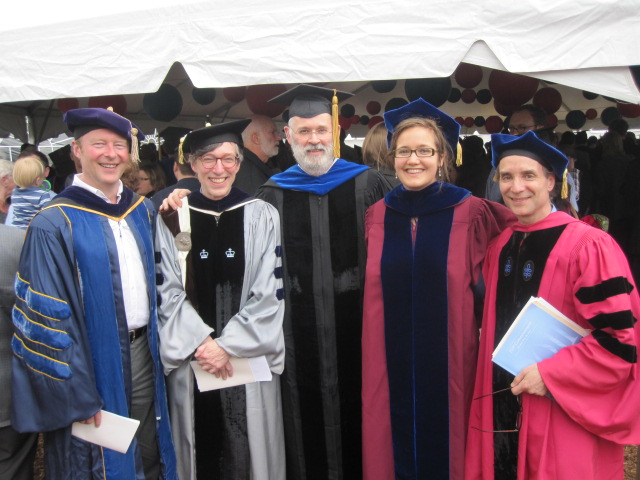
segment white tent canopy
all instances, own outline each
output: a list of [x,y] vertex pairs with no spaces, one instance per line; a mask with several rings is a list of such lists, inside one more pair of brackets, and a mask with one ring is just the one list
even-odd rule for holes
[[[174,62],[180,63],[193,86],[214,88],[281,83],[318,82],[367,82],[372,80],[449,77],[461,61],[518,73],[639,104],[640,95],[627,66],[640,64],[640,2],[636,0],[555,0],[523,0],[516,2],[441,0],[424,1],[348,0],[318,2],[243,0],[224,2],[185,0],[114,0],[100,4],[77,0],[43,3],[25,0],[3,5],[4,21],[0,26],[0,63],[0,128],[16,132],[25,129],[21,116],[34,114],[39,100],[121,94],[137,94],[157,91]],[[42,104],[39,115],[46,115]]]

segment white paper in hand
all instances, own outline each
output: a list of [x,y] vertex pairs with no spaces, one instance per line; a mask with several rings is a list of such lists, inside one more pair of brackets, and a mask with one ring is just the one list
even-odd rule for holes
[[96,428],[94,424],[86,424],[75,422],[72,425],[72,435],[88,442],[96,444],[122,453],[126,453],[132,441],[141,421],[121,416],[101,409],[102,416],[101,426]]
[[233,376],[226,379],[218,378],[202,369],[195,360],[190,363],[197,381],[199,391],[202,392],[252,383],[260,381],[272,381],[272,375],[265,356],[251,358],[241,358],[231,357],[230,362],[233,368]]

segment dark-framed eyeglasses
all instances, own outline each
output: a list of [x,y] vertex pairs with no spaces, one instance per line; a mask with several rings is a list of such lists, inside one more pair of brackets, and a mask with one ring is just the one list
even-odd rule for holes
[[[516,423],[514,429],[498,430],[485,430],[478,427],[472,426],[473,429],[486,433],[516,433],[520,431],[522,423],[522,411],[523,413],[521,394],[516,397],[518,404],[518,412],[516,418]],[[473,401],[488,397],[511,390],[511,387],[507,387],[490,393],[473,398]]]
[[399,148],[394,151],[395,158],[409,158],[414,152],[417,157],[421,158],[430,157],[434,156],[438,151],[432,148],[428,147],[421,147],[417,149]]
[[521,134],[526,132],[527,131],[534,129],[537,125],[533,124],[535,125],[524,126],[526,125],[518,125],[510,126],[508,127],[508,131],[512,134]]
[[226,156],[221,158],[217,157],[212,157],[206,156],[199,159],[202,164],[204,168],[209,169],[213,168],[219,160],[224,168],[230,168],[236,165],[238,158],[237,156]]

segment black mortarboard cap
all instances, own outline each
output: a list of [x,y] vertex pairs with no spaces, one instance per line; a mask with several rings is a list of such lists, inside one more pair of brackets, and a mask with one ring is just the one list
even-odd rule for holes
[[297,116],[303,118],[311,118],[324,113],[332,114],[332,100],[335,92],[338,102],[344,101],[354,95],[350,93],[327,88],[304,84],[301,84],[269,100],[269,103],[273,103],[289,106],[289,118]]
[[168,153],[174,153],[178,147],[180,143],[180,139],[188,134],[191,130],[185,127],[181,127],[169,126],[162,130],[159,135],[164,141],[163,144],[164,150]]
[[187,134],[181,145],[181,151],[185,154],[194,152],[209,145],[220,143],[229,142],[235,143],[242,148],[243,144],[241,134],[246,127],[251,123],[251,119],[243,119],[217,124],[194,130]]

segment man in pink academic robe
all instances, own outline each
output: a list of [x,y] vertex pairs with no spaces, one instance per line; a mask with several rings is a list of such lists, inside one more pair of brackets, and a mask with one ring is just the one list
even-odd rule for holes
[[[640,301],[626,259],[619,247],[609,235],[553,208],[551,201],[556,181],[562,179],[567,163],[566,157],[530,132],[520,137],[492,135],[493,161],[498,170],[498,180],[505,203],[518,218],[518,223],[503,232],[489,247],[483,272],[487,288],[476,381],[469,424],[465,468],[465,479],[600,479],[623,478],[623,444],[640,443],[640,387],[637,354],[640,331],[636,319],[640,313]],[[491,362],[491,353],[530,296],[542,297],[590,333],[577,344],[563,348],[551,357],[524,368],[515,378]]]

